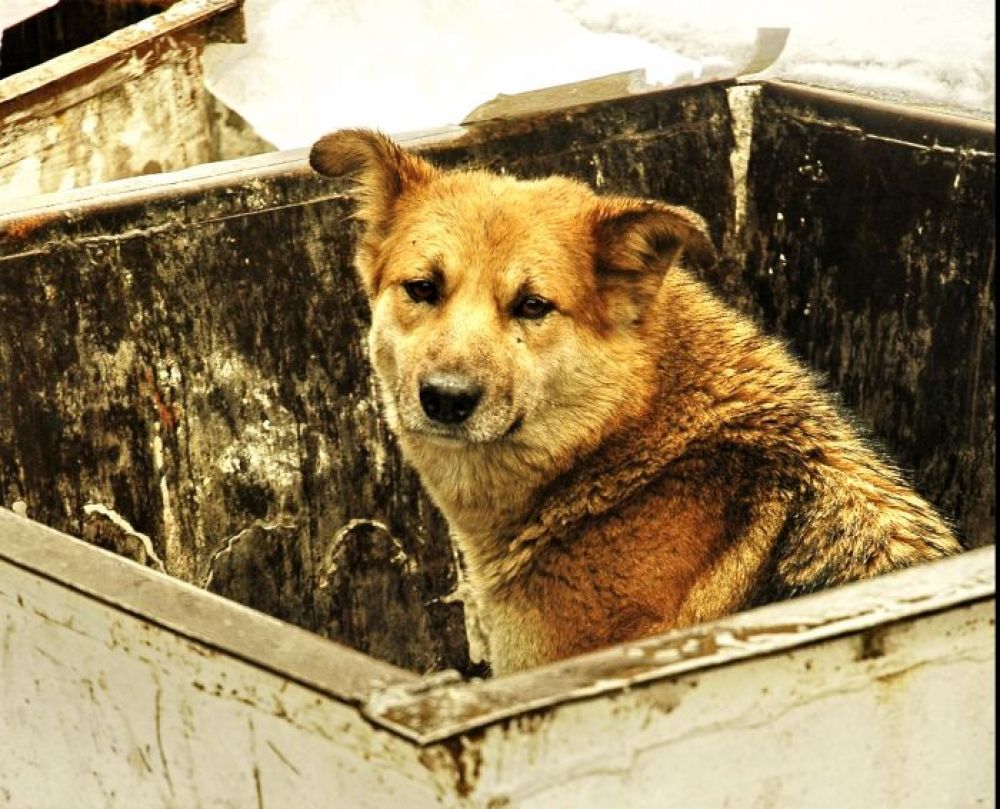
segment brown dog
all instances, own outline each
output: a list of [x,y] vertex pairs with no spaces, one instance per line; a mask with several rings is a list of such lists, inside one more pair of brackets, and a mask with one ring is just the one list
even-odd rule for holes
[[357,174],[362,232],[355,263],[371,303],[370,355],[380,383],[388,423],[456,536],[486,623],[494,672],[515,670],[953,553],[960,547],[941,517],[859,438],[810,375],[780,344],[722,303],[681,265],[681,258],[710,262],[714,252],[701,218],[684,208],[628,198],[597,196],[581,183],[560,177],[527,182],[479,171],[441,171],[376,132],[355,130],[330,134],[314,144],[309,163],[323,175]]

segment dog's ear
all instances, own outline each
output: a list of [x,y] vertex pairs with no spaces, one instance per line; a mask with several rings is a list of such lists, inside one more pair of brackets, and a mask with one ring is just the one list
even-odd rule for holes
[[659,202],[625,198],[601,197],[591,213],[595,252],[595,270],[599,290],[614,321],[632,323],[640,321],[645,310],[658,291],[667,271],[684,256],[697,266],[712,266],[717,258],[703,218],[688,209]]
[[405,192],[429,181],[439,172],[424,160],[406,151],[382,133],[365,129],[349,129],[326,134],[314,144],[309,155],[310,166],[319,173],[331,177],[352,176],[356,178],[358,205],[355,215],[365,227],[358,246],[357,269],[369,293],[373,293],[377,286],[377,272],[374,267],[378,246],[390,228],[396,203]]

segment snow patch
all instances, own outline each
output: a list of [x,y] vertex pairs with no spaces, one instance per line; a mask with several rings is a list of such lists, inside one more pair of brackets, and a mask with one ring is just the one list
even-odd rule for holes
[[[459,124],[470,111],[501,94],[513,94],[630,71],[645,71],[646,86],[666,86],[760,70],[759,76],[790,80],[991,118],[995,104],[995,10],[986,0],[913,0],[905,5],[881,0],[845,0],[831,5],[783,0],[706,0],[697,4],[668,4],[653,0],[511,0],[505,4],[449,0],[246,0],[247,44],[212,44],[205,52],[206,86],[224,102],[248,120],[261,136],[280,148],[305,147],[326,131],[348,126],[370,126],[398,134]],[[790,32],[782,56],[770,67],[754,61],[762,30],[788,28]]]

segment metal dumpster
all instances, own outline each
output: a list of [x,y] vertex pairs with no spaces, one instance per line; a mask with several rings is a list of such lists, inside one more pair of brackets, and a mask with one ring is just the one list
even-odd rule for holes
[[309,174],[303,151],[265,155],[37,198],[0,214],[0,503],[18,514],[0,513],[0,610],[5,620],[0,672],[0,797],[15,805],[311,805],[382,806],[395,797],[415,806],[694,805],[972,805],[992,802],[994,722],[995,316],[995,136],[992,126],[783,85],[719,83],[475,123],[413,141],[442,164],[476,163],[529,176],[561,171],[603,189],[668,199],[704,213],[724,258],[709,278],[726,298],[785,336],[915,475],[916,487],[953,517],[971,551],[957,558],[521,674],[479,681],[482,648],[444,524],[403,462],[378,413],[362,337],[368,312],[350,268],[353,233],[346,187]]
[[[169,8],[53,58],[0,80],[0,201],[61,190],[142,174],[174,170],[202,163],[262,152],[270,149],[239,115],[214,98],[204,86],[201,57],[207,43],[243,40],[242,0],[181,0]],[[81,17],[99,14],[97,9],[55,8],[46,13],[52,16],[64,12],[65,19],[55,18],[51,24],[60,27],[81,25]],[[137,13],[120,2],[103,11],[109,24]],[[69,30],[63,37],[72,41],[76,33]],[[21,44],[12,36],[8,36],[8,45]],[[12,55],[27,58],[19,50]]]

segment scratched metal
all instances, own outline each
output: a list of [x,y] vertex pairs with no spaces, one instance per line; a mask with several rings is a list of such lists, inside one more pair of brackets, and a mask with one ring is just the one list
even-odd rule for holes
[[118,611],[141,618],[145,622],[285,677],[343,702],[359,704],[387,685],[419,681],[413,674],[331,642],[303,630],[171,578],[153,572],[108,553],[98,552],[84,543],[0,508],[0,560],[83,594]]
[[995,635],[994,552],[992,548],[813,597],[762,609],[689,633],[678,633],[488,683],[461,682],[454,672],[415,678],[0,510],[0,726],[0,796],[12,806],[119,805],[124,797],[143,806],[311,805],[319,794],[358,808],[390,805],[470,807],[645,806],[653,794],[666,805],[883,806],[991,805],[996,801],[992,760],[965,753],[995,746]]

